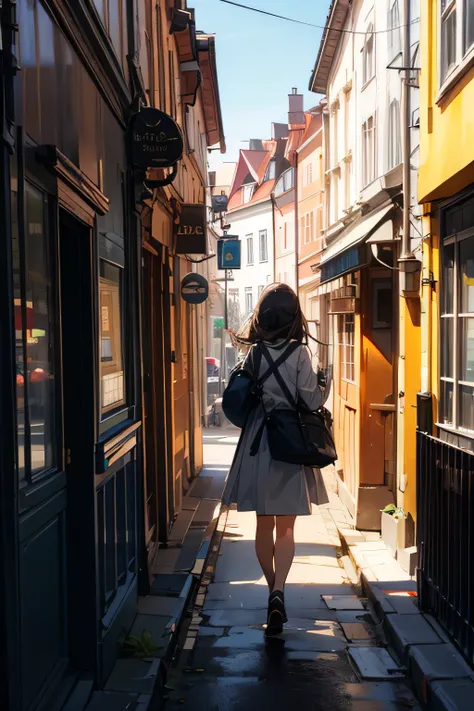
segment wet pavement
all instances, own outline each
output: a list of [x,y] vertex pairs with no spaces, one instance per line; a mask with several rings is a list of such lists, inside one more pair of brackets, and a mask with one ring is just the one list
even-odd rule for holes
[[[379,639],[377,625],[367,601],[358,599],[339,562],[333,534],[328,530],[323,510],[315,509],[312,516],[298,518],[296,526],[296,558],[287,583],[286,598],[289,620],[282,635],[266,640],[264,630],[268,592],[254,552],[255,515],[231,510],[221,522],[221,546],[204,578],[192,615],[183,631],[178,655],[168,677],[163,711],[186,709],[190,711],[230,711],[260,709],[315,711],[399,711],[419,708],[404,678],[404,671]],[[214,436],[210,452],[217,464],[220,445],[227,450],[223,455],[227,464],[232,441]]]

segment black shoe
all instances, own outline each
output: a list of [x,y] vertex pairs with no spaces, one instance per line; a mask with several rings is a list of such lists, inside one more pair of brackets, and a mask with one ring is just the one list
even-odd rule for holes
[[270,595],[269,601],[266,634],[268,636],[276,635],[281,633],[283,629],[283,624],[287,622],[288,620],[286,613],[284,602],[284,595],[282,591],[276,590]]

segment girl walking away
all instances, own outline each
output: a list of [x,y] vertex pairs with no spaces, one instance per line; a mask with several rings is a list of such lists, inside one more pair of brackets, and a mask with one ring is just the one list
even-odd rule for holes
[[[255,511],[257,516],[256,541],[256,554],[269,587],[267,635],[279,634],[287,620],[285,607],[284,590],[295,552],[294,527],[297,515],[311,515],[311,506],[329,502],[319,469],[272,459],[270,452],[265,424],[268,413],[276,409],[288,409],[288,400],[280,384],[282,378],[295,400],[301,400],[310,410],[317,410],[326,402],[330,384],[321,373],[317,374],[313,370],[308,349],[308,327],[296,295],[288,285],[278,284],[267,287],[260,297],[252,317],[233,338],[236,347],[248,349],[243,368],[253,375],[254,379],[262,378],[269,369],[268,354],[277,368],[281,379],[272,372],[262,383],[257,404],[251,411],[243,428],[223,497],[224,505],[237,504],[238,511]],[[265,357],[261,356],[260,350],[265,350]]]

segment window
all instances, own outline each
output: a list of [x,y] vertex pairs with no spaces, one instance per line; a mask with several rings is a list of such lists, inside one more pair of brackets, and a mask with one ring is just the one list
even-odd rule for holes
[[20,236],[16,219],[18,213],[16,176],[12,175],[12,203],[14,302],[16,341],[16,378],[18,422],[18,475],[22,481],[41,471],[57,465],[56,416],[55,408],[56,388],[54,354],[54,324],[52,296],[54,280],[52,253],[48,237],[47,209],[48,205],[45,195],[26,182],[26,217],[24,250],[19,249]]
[[258,288],[258,296],[260,299],[260,297],[264,290],[264,285],[259,285]]
[[446,210],[443,219],[443,232],[445,236],[442,249],[440,328],[440,422],[458,429],[474,432],[474,198],[457,207]]
[[276,163],[274,159],[272,159],[269,163],[265,174],[264,181],[269,181],[267,180],[275,179],[276,175]]
[[283,227],[283,250],[286,251],[288,247],[287,244],[287,237],[288,239],[287,233],[288,223],[286,222],[284,222]]
[[369,117],[363,125],[363,184],[365,186],[374,181],[376,176],[375,165],[375,122],[374,117]]
[[354,328],[354,314],[341,314],[338,318],[339,353],[340,367],[340,375],[341,379],[351,382],[355,382],[355,351]]
[[389,5],[388,28],[389,29],[388,36],[388,44],[389,60],[392,61],[401,53],[401,30],[399,6],[399,0],[392,0],[390,7]]
[[305,172],[305,185],[308,186],[312,184],[313,180],[313,166],[312,162],[311,162],[307,164]]
[[441,84],[463,59],[474,47],[474,0],[440,0],[440,24]]
[[363,84],[366,84],[375,74],[375,57],[374,46],[375,42],[374,29],[372,24],[370,24],[367,30],[363,50]]
[[314,212],[312,211],[307,213],[301,218],[302,222],[302,228],[303,244],[307,244],[311,243],[314,239]]
[[259,233],[259,262],[267,262],[268,260],[267,234],[267,230],[261,230]]
[[246,313],[248,314],[252,313],[253,309],[253,298],[252,287],[246,287],[245,290],[245,305]]
[[254,263],[254,257],[253,236],[251,235],[247,235],[247,264],[249,265],[253,265]]
[[92,0],[108,34],[122,66],[126,59],[128,38],[126,36],[126,0]]
[[101,392],[101,411],[103,415],[125,403],[124,386],[122,329],[121,294],[122,269],[102,259],[100,265],[99,293],[100,305],[100,370]]
[[389,116],[388,129],[389,133],[388,138],[389,143],[388,160],[388,165],[389,171],[400,164],[402,160],[401,151],[400,106],[398,99],[394,99],[390,104],[389,109]]
[[242,191],[243,189],[243,204],[248,203],[251,199],[254,191],[255,185],[255,184],[251,183],[253,184],[248,184],[243,186]]

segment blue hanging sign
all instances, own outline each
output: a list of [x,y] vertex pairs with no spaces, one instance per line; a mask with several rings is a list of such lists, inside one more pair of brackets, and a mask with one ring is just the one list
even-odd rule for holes
[[239,239],[218,239],[218,270],[224,270],[241,269],[241,243]]

